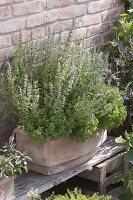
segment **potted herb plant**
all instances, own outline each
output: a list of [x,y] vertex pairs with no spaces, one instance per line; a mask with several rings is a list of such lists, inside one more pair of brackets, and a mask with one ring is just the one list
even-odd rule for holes
[[62,44],[62,39],[56,40],[51,36],[49,36],[43,43],[35,44],[31,43],[25,47],[20,43],[14,56],[11,62],[7,63],[7,70],[3,74],[2,82],[4,86],[8,101],[14,117],[20,120],[19,121],[20,126],[16,129],[16,138],[17,148],[22,151],[27,151],[32,160],[29,164],[30,169],[46,174],[56,173],[79,164],[88,160],[98,151],[98,147],[106,140],[107,134],[105,129],[109,130],[114,127],[119,125],[126,118],[126,112],[121,95],[118,89],[105,84],[105,82],[107,71],[107,59],[99,52],[89,52],[83,43],[76,42],[72,43],[70,35]]
[[15,144],[14,146],[13,140],[14,136],[10,137],[10,143],[5,145],[1,150],[0,148],[0,199],[5,199],[10,200],[14,198],[14,180],[17,173],[22,173],[22,172],[24,169],[27,173],[27,163],[26,159],[29,159],[29,157],[27,157],[25,153],[21,153],[21,152],[15,149]]

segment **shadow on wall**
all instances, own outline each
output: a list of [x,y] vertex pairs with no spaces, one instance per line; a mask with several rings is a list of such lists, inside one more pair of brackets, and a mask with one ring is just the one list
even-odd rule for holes
[[8,142],[8,140],[13,131],[13,130],[15,126],[15,122],[13,122],[13,121],[9,115],[10,114],[5,111],[6,103],[4,95],[2,91],[2,89],[0,89],[0,148],[6,143],[4,142]]
[[[93,14],[94,19],[91,19],[91,21],[94,21],[93,25],[91,24],[87,29],[87,38],[86,40],[90,46],[99,46],[108,41],[112,41],[115,37],[115,33],[111,31],[111,29],[113,26],[114,21],[120,16],[118,15],[124,11],[123,5],[119,6],[121,7],[116,7],[115,9],[107,10],[100,13],[101,16],[99,16],[97,14]],[[100,17],[101,17],[101,21],[100,22]],[[99,23],[96,22],[99,20]]]

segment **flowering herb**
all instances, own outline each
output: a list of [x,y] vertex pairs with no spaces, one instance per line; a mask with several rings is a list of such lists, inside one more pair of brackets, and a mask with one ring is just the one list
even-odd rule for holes
[[9,101],[10,108],[12,108],[12,114],[19,120],[20,124],[24,126],[27,133],[29,135],[36,140],[41,141],[49,137],[52,138],[61,138],[69,135],[74,138],[79,142],[81,142],[88,138],[99,134],[104,129],[110,129],[122,123],[126,116],[126,112],[121,95],[118,89],[105,84],[105,78],[107,74],[107,59],[103,57],[102,53],[98,52],[90,52],[86,49],[85,45],[79,42],[72,43],[70,37],[66,38],[63,45],[60,40],[55,40],[51,35],[44,42],[43,44],[31,44],[27,49],[20,44],[11,62],[7,66],[7,71],[3,75],[3,81],[6,95]]
[[25,161],[31,159],[25,154],[27,153],[22,153],[19,151],[15,149],[14,138],[14,136],[11,136],[9,140],[9,144],[7,144],[1,149],[0,150],[0,179],[7,178],[5,177],[16,175],[18,173],[22,173],[23,170],[27,172],[28,172],[27,165],[27,161]]

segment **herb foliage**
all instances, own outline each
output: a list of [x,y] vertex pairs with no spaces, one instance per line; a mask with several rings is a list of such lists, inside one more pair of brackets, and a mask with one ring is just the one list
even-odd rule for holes
[[74,191],[67,190],[67,193],[64,195],[53,195],[50,197],[46,198],[46,200],[111,200],[111,197],[110,196],[100,195],[97,193],[95,193],[91,196],[87,196],[82,194],[80,189],[75,188]]
[[13,143],[14,139],[14,136],[12,136],[11,135],[9,144],[4,144],[6,145],[1,148],[3,149],[0,149],[0,179],[2,179],[6,178],[10,176],[14,176],[19,173],[22,173],[23,171],[28,172],[27,165],[27,160],[31,160],[30,159],[26,154],[19,151],[15,148],[15,144]]
[[[105,195],[107,196],[103,195],[98,195],[100,194],[96,193],[91,196],[87,196],[82,194],[80,189],[76,188],[75,187],[74,191],[67,190],[67,193],[64,195],[55,195],[53,194],[49,197],[43,199],[46,200],[111,200],[111,196]],[[38,190],[33,188],[28,192],[28,199],[31,200],[42,200],[42,199],[38,193]]]
[[61,38],[55,40],[53,36],[49,35],[47,39],[45,39],[43,43],[31,43],[26,48],[20,43],[14,56],[11,63],[10,61],[7,65],[7,69],[3,76],[2,80],[12,113],[25,128],[26,132],[36,140],[41,141],[49,137],[52,138],[58,138],[68,136],[68,135],[76,139],[77,141],[82,142],[90,137],[97,135],[104,129],[110,129],[117,126],[122,123],[126,116],[126,112],[121,95],[118,89],[105,84],[105,80],[107,73],[107,59],[103,57],[102,53],[98,52],[90,52],[86,49],[84,44],[79,42],[72,43],[70,34],[65,40],[63,44]]

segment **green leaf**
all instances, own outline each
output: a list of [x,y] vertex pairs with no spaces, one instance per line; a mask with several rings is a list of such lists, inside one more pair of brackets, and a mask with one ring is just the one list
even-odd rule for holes
[[130,162],[133,162],[133,150],[128,150],[130,151],[127,151],[125,155],[124,154],[125,160],[126,160]]
[[119,136],[119,137],[115,139],[116,144],[123,145],[127,142],[126,141],[122,136]]
[[23,170],[24,169],[27,174],[28,172],[28,170],[26,166],[23,166]]
[[123,18],[127,18],[129,15],[125,13],[123,13],[119,15],[121,16],[119,17]]
[[22,174],[22,170],[23,169],[19,168],[17,169],[20,174]]

